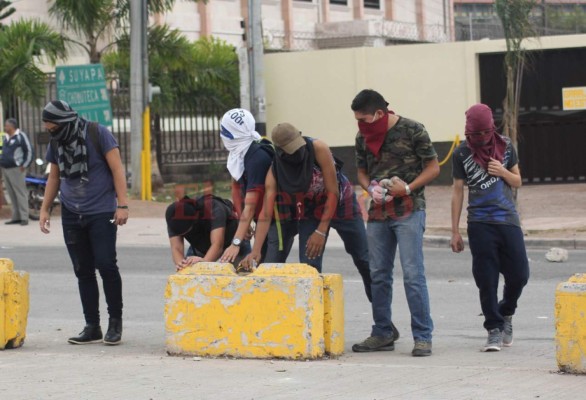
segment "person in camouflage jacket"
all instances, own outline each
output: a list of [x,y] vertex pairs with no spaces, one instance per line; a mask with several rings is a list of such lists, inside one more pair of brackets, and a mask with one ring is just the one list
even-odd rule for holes
[[373,90],[363,90],[354,98],[351,107],[358,122],[359,131],[356,137],[355,151],[358,173],[358,183],[368,192],[372,199],[368,214],[367,230],[372,284],[372,304],[374,323],[370,337],[352,347],[355,352],[394,350],[395,335],[392,330],[391,307],[394,260],[398,245],[407,300],[411,314],[411,327],[415,345],[412,352],[413,356],[431,356],[433,323],[430,313],[429,298],[424,270],[423,253],[423,234],[425,227],[425,204],[424,187],[439,175],[439,165],[436,152],[423,124],[398,115],[387,109],[388,104],[381,94]]

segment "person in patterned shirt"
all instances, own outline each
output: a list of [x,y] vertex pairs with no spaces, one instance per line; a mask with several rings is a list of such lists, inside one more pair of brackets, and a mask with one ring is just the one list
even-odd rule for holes
[[399,249],[407,300],[411,314],[411,328],[415,344],[412,352],[413,356],[431,356],[433,323],[430,313],[429,297],[424,270],[423,245],[423,234],[425,227],[425,204],[424,187],[439,175],[439,165],[436,153],[425,127],[420,123],[398,115],[387,109],[388,104],[380,93],[367,89],[360,92],[353,100],[351,106],[358,124],[359,131],[356,137],[355,150],[359,184],[368,192],[372,199],[368,214],[367,230],[371,276],[372,304],[374,324],[369,338],[351,347],[356,352],[384,351],[394,350],[395,336],[392,329],[391,308],[394,261],[397,245]]
[[[509,138],[500,136],[495,130],[491,108],[483,104],[477,104],[467,109],[465,130],[466,140],[454,152],[452,159],[453,170],[452,223],[451,249],[458,254],[464,250],[464,243],[458,228],[463,202],[463,186],[468,185],[468,237],[473,260],[473,275],[479,291],[482,311],[485,318],[484,327],[488,332],[488,339],[482,351],[499,351],[502,345],[511,347],[513,340],[512,317],[517,307],[517,302],[529,277],[529,267],[519,218],[513,197],[512,188],[519,188],[522,182],[516,153]],[[498,302],[498,285],[500,272],[504,277],[503,299]]]

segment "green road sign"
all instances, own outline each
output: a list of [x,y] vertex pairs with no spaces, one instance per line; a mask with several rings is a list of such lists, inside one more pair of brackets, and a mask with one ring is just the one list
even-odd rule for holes
[[112,114],[110,101],[106,85],[105,74],[102,64],[86,64],[88,65],[64,66],[57,66],[56,71],[57,95],[58,99],[66,102],[84,118],[91,121],[96,121],[103,125],[112,126]]

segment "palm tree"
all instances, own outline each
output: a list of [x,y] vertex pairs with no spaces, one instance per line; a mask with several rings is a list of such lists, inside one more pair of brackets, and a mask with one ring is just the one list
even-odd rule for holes
[[[38,105],[44,97],[46,78],[45,74],[36,66],[35,61],[41,59],[54,65],[58,58],[65,58],[66,54],[64,38],[59,34],[53,31],[48,25],[38,21],[30,20],[21,20],[7,25],[0,25],[0,110],[2,110],[2,104],[11,101],[15,95],[28,102]],[[0,177],[0,207],[6,203],[3,197],[2,182]],[[0,19],[10,14],[3,13]]]
[[533,36],[537,36],[536,32],[530,17],[531,12],[537,4],[535,0],[496,0],[495,5],[497,14],[502,22],[506,45],[506,51],[504,63],[506,78],[506,93],[503,102],[503,130],[504,134],[510,137],[515,148],[517,148],[518,138],[518,114],[523,71],[526,65],[527,55],[522,46],[523,41],[527,38]]
[[54,65],[58,59],[65,58],[66,54],[65,40],[63,36],[55,31],[48,25],[37,20],[19,20],[3,27],[0,31],[0,100],[5,102],[17,95],[22,99],[37,106],[44,97],[46,81],[46,74],[36,66],[36,61],[44,61]]
[[[62,24],[62,27],[71,31],[83,39],[86,43],[72,40],[87,52],[91,63],[99,63],[104,52],[117,42],[116,31],[124,26],[128,26],[130,5],[129,0],[54,0],[49,9],[49,14]],[[150,14],[161,13],[171,10],[176,0],[147,0],[147,9]],[[101,48],[100,43],[105,43]]]
[[[153,102],[153,107],[158,108],[180,104],[188,106],[215,106],[225,110],[239,105],[239,81],[238,60],[233,47],[216,38],[202,38],[192,43],[179,31],[164,25],[151,27],[148,31],[149,79],[154,85],[162,87],[161,94]],[[125,33],[119,38],[117,50],[104,56],[103,60],[106,71],[117,75],[121,87],[129,87],[130,47],[129,35]]]

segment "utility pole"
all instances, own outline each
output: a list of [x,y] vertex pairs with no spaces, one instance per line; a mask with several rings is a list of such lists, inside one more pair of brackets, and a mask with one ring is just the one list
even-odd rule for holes
[[146,11],[146,2],[142,0],[131,0],[130,5],[130,49],[131,53],[130,66],[130,87],[131,119],[131,191],[133,195],[138,196],[141,194],[142,174],[142,161],[141,159],[143,147],[143,116],[145,97],[144,74],[145,70],[143,53],[145,48],[146,37],[145,33],[146,29],[146,22],[144,18]]
[[252,113],[256,121],[256,131],[264,137],[266,134],[266,105],[264,79],[263,56],[264,50],[262,32],[261,0],[248,0],[249,18],[248,29],[250,33],[249,39],[251,46],[249,46],[249,55],[251,87],[251,94],[250,99],[251,103]]

